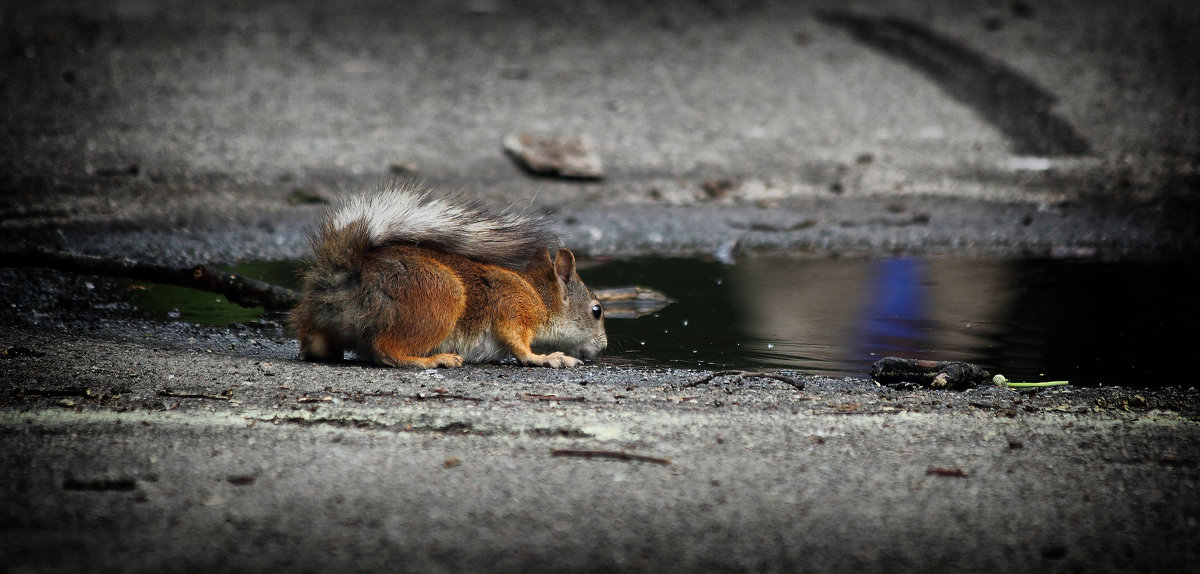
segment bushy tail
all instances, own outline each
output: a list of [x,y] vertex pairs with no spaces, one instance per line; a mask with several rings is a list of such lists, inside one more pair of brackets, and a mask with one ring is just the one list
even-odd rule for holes
[[410,185],[402,185],[347,200],[335,209],[314,237],[314,247],[319,265],[323,260],[333,267],[346,270],[359,268],[362,256],[369,248],[394,244],[412,244],[464,256],[477,261],[520,269],[544,247],[551,247],[556,241],[546,221],[511,213],[489,214],[475,203],[459,198],[434,198],[428,190]]
[[332,219],[327,219],[311,234],[310,239],[314,255],[313,270],[325,275],[338,274],[348,274],[357,275],[358,270],[362,269],[364,256],[374,245],[367,225],[358,221],[337,228]]

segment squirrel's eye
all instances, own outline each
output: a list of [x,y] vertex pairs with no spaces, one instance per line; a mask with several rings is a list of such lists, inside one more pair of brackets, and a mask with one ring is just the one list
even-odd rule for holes
[[600,303],[594,303],[591,309],[593,317],[596,319],[600,319],[603,313],[602,307]]

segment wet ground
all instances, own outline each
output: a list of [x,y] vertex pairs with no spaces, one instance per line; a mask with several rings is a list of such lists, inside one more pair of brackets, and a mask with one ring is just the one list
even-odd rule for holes
[[[613,265],[645,256],[688,257],[770,276],[771,258],[852,259],[868,267],[901,255],[943,263],[954,256],[1018,266],[1035,261],[1164,265],[1163,282],[1195,264],[1198,138],[1196,8],[1182,3],[1100,3],[1086,9],[1016,2],[958,7],[915,0],[855,5],[742,3],[566,4],[491,2],[248,6],[144,2],[6,7],[0,15],[0,238],[10,249],[39,245],[182,266],[303,258],[306,231],[331,197],[401,176],[463,191],[491,204],[549,213],[567,246]],[[786,371],[773,378],[600,362],[567,372],[498,365],[429,373],[301,362],[273,319],[210,325],[147,318],[112,291],[121,282],[46,270],[0,268],[0,457],[0,560],[14,571],[214,569],[609,570],[842,570],[1191,571],[1198,563],[1200,395],[1186,376],[1154,390],[1115,380],[1096,388],[951,392],[887,389],[865,379]],[[504,137],[523,132],[587,137],[606,170],[598,181],[533,178],[504,154]],[[803,270],[756,289],[762,324],[812,281]],[[1142,302],[1109,284],[1093,313],[1119,319]],[[1186,331],[1158,335],[1187,350]]]

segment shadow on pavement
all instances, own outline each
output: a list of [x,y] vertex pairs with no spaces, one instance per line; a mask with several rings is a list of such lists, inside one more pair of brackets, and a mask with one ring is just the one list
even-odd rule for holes
[[841,11],[829,11],[817,14],[818,21],[845,30],[858,40],[922,71],[948,95],[969,106],[1009,138],[1016,153],[1023,155],[1052,156],[1080,155],[1089,152],[1090,146],[1068,122],[1051,111],[1057,98],[1017,71],[1000,62],[917,23],[894,17],[868,17]]

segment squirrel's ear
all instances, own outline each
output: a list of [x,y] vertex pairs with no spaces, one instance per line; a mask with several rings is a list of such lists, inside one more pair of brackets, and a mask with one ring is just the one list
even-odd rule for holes
[[560,248],[557,253],[554,262],[554,267],[556,274],[563,285],[569,284],[576,271],[576,264],[574,255],[568,248]]

